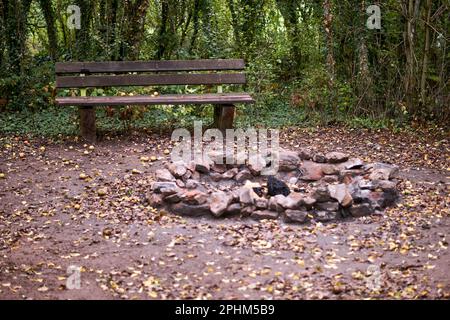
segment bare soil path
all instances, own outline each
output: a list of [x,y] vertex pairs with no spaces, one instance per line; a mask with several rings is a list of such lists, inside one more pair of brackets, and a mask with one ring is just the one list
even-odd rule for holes
[[[151,181],[166,155],[163,150],[170,149],[169,136],[136,134],[129,137],[108,137],[92,148],[71,138],[57,142],[0,136],[0,214],[0,299],[172,299],[176,298],[229,299],[350,299],[369,298],[448,299],[450,295],[450,258],[448,247],[450,224],[450,142],[447,134],[437,131],[394,133],[386,130],[375,131],[329,128],[310,130],[285,130],[282,135],[283,146],[292,150],[305,145],[321,151],[343,151],[367,161],[382,161],[398,164],[401,168],[401,184],[402,201],[383,215],[347,220],[337,224],[288,225],[278,221],[257,221],[236,219],[185,218],[150,209],[145,198]],[[70,289],[66,287],[69,266],[81,267],[81,289]],[[156,155],[158,161],[146,161]]]

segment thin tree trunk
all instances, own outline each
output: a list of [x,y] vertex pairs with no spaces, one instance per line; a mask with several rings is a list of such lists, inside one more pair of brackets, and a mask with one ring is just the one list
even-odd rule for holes
[[200,1],[202,0],[195,0],[194,4],[193,23],[193,33],[191,39],[191,41],[189,51],[192,55],[192,53],[194,49],[196,40],[198,35],[199,27],[199,23],[200,5]]
[[[358,67],[357,84],[359,99],[358,107],[362,106],[368,106],[373,104],[372,85],[373,81],[370,73],[369,64],[368,50],[366,40],[366,30],[363,28],[359,37],[360,44],[358,49]],[[365,13],[366,5],[364,0],[361,3],[361,12]],[[361,22],[363,25],[365,21],[365,15],[363,14],[363,18]],[[355,111],[360,112],[357,108]]]
[[6,33],[6,38],[10,68],[11,72],[16,75],[20,74],[22,67],[22,63],[25,53],[25,49],[27,30],[27,21],[31,3],[31,0],[22,0],[20,1],[7,1],[5,25]]
[[407,106],[410,112],[414,114],[416,110],[414,105],[414,101],[416,86],[416,67],[414,51],[415,33],[416,14],[418,14],[420,0],[404,0],[402,4],[403,13],[406,19],[406,26],[404,36],[405,47],[406,65],[406,74],[404,80],[405,93]]
[[53,61],[57,60],[58,45],[57,40],[57,36],[55,22],[55,14],[52,6],[52,2],[47,0],[40,0],[40,5],[46,22],[47,30],[48,42],[49,48],[48,46],[49,53]]
[[89,56],[90,51],[91,47],[91,32],[90,34],[91,27],[91,23],[93,16],[93,3],[89,0],[77,0],[77,4],[80,8],[81,14],[81,29],[76,29],[75,33],[76,37],[76,56],[77,60],[86,60]]
[[425,39],[423,59],[422,66],[422,71],[420,85],[420,90],[422,103],[425,104],[426,102],[426,80],[428,65],[428,60],[430,48],[430,29],[431,16],[432,0],[427,0],[426,5],[426,11],[425,34]]
[[3,70],[4,57],[5,49],[6,38],[5,35],[6,31],[5,28],[6,16],[7,4],[7,0],[0,0],[0,71]]
[[326,61],[327,69],[329,78],[328,85],[330,93],[330,97],[329,102],[332,106],[335,116],[337,113],[337,105],[335,102],[334,84],[335,80],[335,62],[333,50],[333,39],[332,26],[333,18],[331,10],[332,6],[332,0],[324,0],[323,3],[324,17],[324,21],[323,21],[326,38],[326,46],[327,50]]
[[169,15],[169,5],[168,0],[162,0],[161,20],[161,24],[159,30],[158,37],[158,41],[157,60],[161,59],[164,55],[166,48],[166,38],[167,26]]
[[239,49],[241,46],[240,32],[238,16],[236,12],[234,4],[234,0],[228,0],[228,4],[232,20],[231,23],[232,21],[233,32],[235,40],[235,45],[236,49]]
[[65,48],[68,48],[72,45],[69,42],[67,35],[66,24],[64,19],[63,18],[62,14],[61,14],[63,10],[62,9],[61,0],[57,0],[56,3],[56,16],[61,28],[63,36],[63,43]]
[[138,58],[139,52],[139,46],[142,40],[147,10],[150,3],[148,0],[136,0],[134,3],[130,2],[126,3],[129,4],[125,8],[127,31],[125,34],[126,50],[125,57],[129,59],[134,60]]
[[293,60],[293,68],[292,72],[294,77],[300,70],[300,66],[302,65],[302,52],[300,35],[300,31],[298,25],[299,24],[298,19],[297,6],[295,2],[290,0],[277,0],[276,2],[279,10],[283,17],[285,27],[286,27],[289,42],[290,50],[290,55]]

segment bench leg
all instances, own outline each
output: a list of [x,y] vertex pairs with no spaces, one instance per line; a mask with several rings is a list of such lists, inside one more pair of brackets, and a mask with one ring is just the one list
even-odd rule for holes
[[215,105],[214,108],[214,127],[219,129],[223,131],[226,129],[229,129],[233,128],[234,117],[235,113],[235,106],[233,105]]
[[96,140],[96,121],[95,108],[93,107],[86,107],[82,106],[84,107],[79,107],[79,113],[80,121],[79,119],[80,130],[81,136],[86,140],[90,142],[95,142]]

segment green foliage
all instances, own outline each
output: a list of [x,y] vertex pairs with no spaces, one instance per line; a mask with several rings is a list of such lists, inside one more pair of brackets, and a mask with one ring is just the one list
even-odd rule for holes
[[[32,118],[46,124],[46,117],[55,116],[55,125],[64,118],[76,122],[76,109],[54,110],[54,61],[85,60],[103,61],[108,60],[190,59],[207,58],[245,58],[247,66],[248,83],[243,89],[255,97],[258,104],[238,107],[237,125],[251,125],[282,126],[343,123],[359,126],[400,126],[419,119],[446,121],[450,115],[448,104],[448,19],[444,18],[448,12],[442,0],[433,1],[431,12],[433,16],[428,64],[425,74],[425,98],[420,95],[419,84],[423,67],[426,25],[426,7],[422,1],[417,12],[413,52],[414,62],[411,80],[414,88],[406,90],[406,53],[404,43],[404,33],[407,21],[402,10],[405,2],[390,0],[382,3],[382,30],[368,30],[365,26],[367,15],[361,3],[348,0],[331,1],[332,30],[324,30],[325,12],[322,1],[284,0],[247,1],[241,0],[154,0],[107,1],[65,0],[41,1],[19,0],[16,6],[0,7],[0,98],[8,98],[7,112],[18,112],[17,117],[12,114],[11,121],[24,123],[8,123],[10,114],[0,114],[3,122],[2,132],[23,132],[26,128],[34,132],[39,128],[50,134],[57,132],[72,132],[72,125],[45,129],[39,124],[32,124]],[[98,107],[99,127],[103,130],[116,130],[162,126],[190,125],[193,119],[211,119],[212,107],[182,106],[145,108],[129,106],[109,111]],[[90,96],[165,93],[197,93],[216,92],[216,88],[201,86],[98,88],[87,90]],[[70,30],[67,26],[67,5],[80,4],[83,18],[81,30]],[[79,90],[61,90],[59,96],[79,95]],[[330,64],[327,58],[330,51],[334,59],[334,76],[330,75]],[[224,86],[224,92],[233,91],[232,87]],[[328,35],[332,35],[331,47],[327,41]]]

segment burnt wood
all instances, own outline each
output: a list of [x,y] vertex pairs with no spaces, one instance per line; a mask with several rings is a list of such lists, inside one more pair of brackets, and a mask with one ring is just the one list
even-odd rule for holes
[[229,70],[245,70],[245,64],[243,59],[204,59],[202,60],[177,60],[155,61],[122,61],[100,62],[62,62],[56,63],[56,74],[73,73],[116,73],[139,72],[153,72],[176,71],[196,71]]
[[117,96],[95,97],[57,97],[56,100],[57,104],[61,106],[106,106],[129,105],[162,105],[169,104],[173,105],[188,104],[218,104],[229,105],[235,103],[253,103],[254,101],[250,95],[245,93],[226,93],[222,94],[202,94],[198,95],[194,94],[182,95],[170,95],[148,96]]

